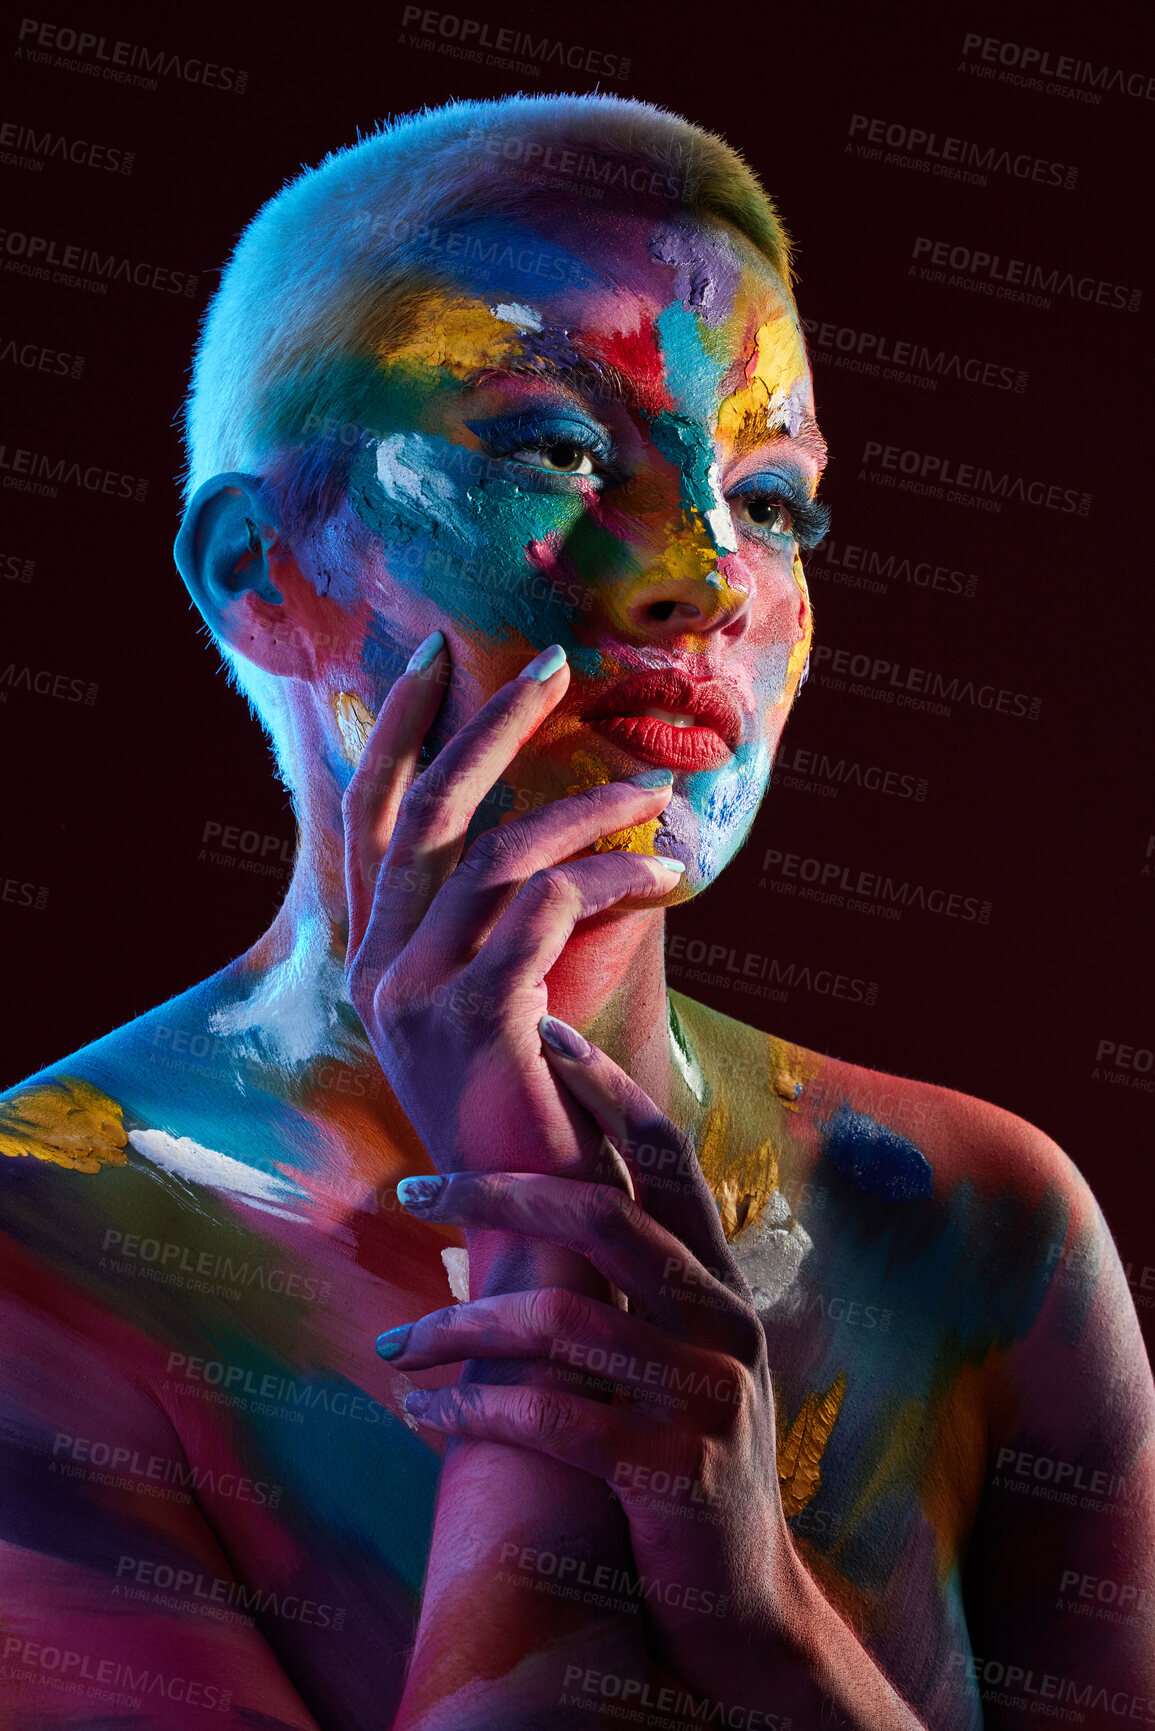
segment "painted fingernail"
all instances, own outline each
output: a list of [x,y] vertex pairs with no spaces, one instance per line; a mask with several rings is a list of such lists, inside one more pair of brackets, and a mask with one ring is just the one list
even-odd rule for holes
[[643,789],[654,789],[672,785],[673,779],[673,772],[666,768],[656,768],[625,778],[628,784]]
[[421,1211],[430,1208],[436,1203],[445,1187],[447,1181],[444,1176],[422,1176],[403,1179],[396,1185],[396,1194],[403,1207],[412,1210]]
[[403,1401],[404,1410],[414,1416],[421,1417],[426,1413],[432,1398],[432,1392],[427,1390],[415,1389],[406,1394]]
[[679,875],[685,872],[686,868],[685,862],[669,856],[653,855],[652,857],[656,863],[664,867],[669,871]]
[[374,1345],[377,1353],[383,1360],[391,1360],[402,1354],[406,1348],[412,1325],[402,1325],[381,1334]]
[[439,651],[445,646],[444,634],[439,630],[435,630],[416,647],[407,664],[406,673],[421,673],[430,667]]
[[537,682],[543,682],[562,667],[567,659],[565,650],[559,644],[554,644],[543,651],[528,664],[520,673],[520,678]]
[[550,1015],[541,1017],[538,1026],[541,1039],[559,1054],[584,1063],[589,1062],[593,1054],[593,1049],[580,1033],[567,1023]]

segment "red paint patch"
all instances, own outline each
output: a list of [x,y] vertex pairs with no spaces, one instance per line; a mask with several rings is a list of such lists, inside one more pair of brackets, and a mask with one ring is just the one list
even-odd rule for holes
[[597,359],[619,370],[627,380],[639,406],[649,415],[674,408],[666,389],[662,356],[653,322],[647,319],[638,330],[630,333],[615,331],[606,335],[593,335],[588,342]]

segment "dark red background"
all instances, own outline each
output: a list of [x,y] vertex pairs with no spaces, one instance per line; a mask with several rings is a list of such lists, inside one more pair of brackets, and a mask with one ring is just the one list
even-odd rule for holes
[[[536,7],[521,0],[460,0],[460,14],[629,57],[630,74],[603,87],[677,109],[738,145],[777,197],[798,242],[804,315],[1027,371],[1024,395],[944,379],[932,393],[819,365],[817,402],[833,455],[827,486],[835,540],[979,574],[973,600],[892,582],[885,598],[813,577],[819,641],[1042,697],[1037,723],[958,706],[948,721],[835,692],[816,679],[802,697],[785,743],[929,779],[924,803],[844,788],[831,799],[775,788],[742,861],[674,926],[684,935],[878,983],[873,1008],[793,988],[781,1006],[712,986],[688,988],[720,1008],[822,1050],[987,1097],[1035,1121],[1062,1143],[1095,1187],[1120,1246],[1145,1324],[1155,1313],[1155,1186],[1149,1167],[1155,1096],[1134,1068],[1095,1069],[1100,1042],[1152,1049],[1150,910],[1155,893],[1149,699],[1152,626],[1148,396],[1134,388],[1150,348],[1150,297],[1135,314],[1059,297],[1048,312],[926,283],[908,274],[914,236],[927,235],[1147,290],[1152,102],[1108,92],[1093,106],[976,78],[961,68],[967,31],[1152,74],[1155,44],[1134,17],[993,6],[699,10],[694,27],[663,6]],[[64,487],[54,502],[4,491],[0,571],[33,560],[31,581],[4,576],[1,662],[98,684],[92,707],[13,690],[1,705],[5,884],[32,885],[44,908],[8,888],[0,912],[8,985],[4,1082],[14,1081],[203,977],[249,944],[272,916],[284,884],[199,858],[207,822],[290,840],[293,822],[256,727],[225,686],[171,564],[180,456],[174,424],[200,314],[238,230],[285,178],[391,112],[509,89],[500,76],[400,42],[402,7],[200,6],[175,18],[89,0],[67,14],[40,0],[52,21],[248,70],[243,96],[167,78],[150,94],[17,58],[18,20],[4,26],[5,120],[136,153],[129,177],[49,160],[40,174],[0,165],[6,227],[202,274],[194,299],[117,284],[102,298],[5,274],[2,337],[86,357],[79,382],[0,362],[0,441],[149,478],[144,505]],[[997,516],[870,485],[859,477],[867,438],[986,465],[1093,495],[1087,518],[1007,503]],[[909,910],[896,924],[759,890],[761,854],[770,845],[990,901],[988,926]],[[845,151],[854,112],[1079,167],[1073,192],[993,173],[985,190],[858,158]],[[523,81],[527,90],[594,89],[596,79],[574,71]]]

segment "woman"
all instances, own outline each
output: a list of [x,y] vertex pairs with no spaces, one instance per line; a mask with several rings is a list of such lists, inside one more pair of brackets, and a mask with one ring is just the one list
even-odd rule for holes
[[[809,650],[812,622],[799,553],[822,535],[820,440],[782,225],[752,175],[720,141],[641,103],[545,97],[455,106],[397,124],[302,176],[267,206],[243,237],[206,322],[188,408],[189,492],[176,560],[197,606],[272,737],[301,825],[294,883],[271,931],[223,973],[12,1091],[5,1108],[14,1351],[7,1402],[21,1513],[10,1525],[8,1687],[18,1711],[66,1720],[74,1693],[177,1726],[218,1710],[241,1724],[482,1728],[625,1722],[950,1727],[1080,1713],[1092,1725],[1155,1712],[1150,1643],[1142,1620],[1072,1625],[1057,1608],[1066,1579],[1117,1579],[1144,1606],[1152,1555],[1151,1381],[1115,1248],[1086,1185],[1046,1137],[990,1105],[803,1051],[665,992],[664,910],[710,884],[748,834]],[[1001,1699],[980,1704],[975,1656],[1007,1668]]]

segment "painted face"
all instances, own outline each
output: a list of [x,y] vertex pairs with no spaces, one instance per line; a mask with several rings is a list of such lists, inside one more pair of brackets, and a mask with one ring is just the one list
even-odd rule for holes
[[[443,723],[445,738],[538,650],[556,640],[567,648],[573,677],[566,697],[477,817],[481,827],[584,787],[660,765],[675,771],[675,794],[662,817],[659,850],[685,861],[687,890],[708,883],[740,846],[766,788],[774,752],[810,648],[810,610],[798,551],[817,535],[822,513],[813,500],[824,457],[802,339],[780,279],[750,244],[725,227],[585,210],[520,229],[505,218],[469,230],[452,285],[430,292],[409,340],[376,360],[371,441],[353,464],[349,504],[370,534],[354,608],[359,636],[359,686],[374,710],[413,645],[437,626],[446,631],[455,667]],[[657,838],[657,822],[628,842],[649,851]]]

